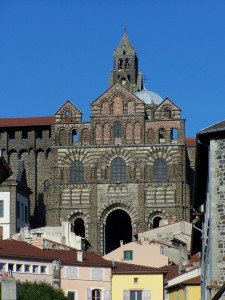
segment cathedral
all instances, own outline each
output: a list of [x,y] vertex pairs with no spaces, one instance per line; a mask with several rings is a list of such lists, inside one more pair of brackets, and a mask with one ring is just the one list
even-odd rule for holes
[[[63,220],[69,221],[71,231],[87,239],[96,253],[103,255],[119,247],[121,239],[124,243],[132,241],[134,235],[148,229],[158,227],[162,219],[170,219],[174,221],[190,220],[190,201],[193,181],[195,144],[192,139],[185,138],[185,119],[181,118],[181,109],[168,98],[163,100],[158,94],[147,90],[143,83],[142,73],[138,69],[138,58],[125,30],[121,41],[113,55],[113,70],[110,75],[109,88],[90,104],[91,114],[89,122],[82,122],[82,112],[69,100],[57,110],[54,116],[0,119],[0,147],[2,155],[13,171],[11,178],[16,178],[18,173],[23,173],[23,182],[31,191],[29,198],[30,224],[32,228],[47,226],[59,226]],[[14,233],[19,230],[15,225]]]

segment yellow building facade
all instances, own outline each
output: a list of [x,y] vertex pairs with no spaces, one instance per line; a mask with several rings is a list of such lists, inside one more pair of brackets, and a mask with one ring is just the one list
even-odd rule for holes
[[111,300],[156,300],[160,300],[164,299],[164,294],[163,283],[166,270],[159,269],[155,268],[121,263],[117,263],[112,271],[112,285],[111,289],[112,295]]
[[175,285],[168,288],[167,289],[167,294],[168,300],[201,300],[201,292],[200,277],[198,276],[199,277],[192,278],[188,280],[181,282]]

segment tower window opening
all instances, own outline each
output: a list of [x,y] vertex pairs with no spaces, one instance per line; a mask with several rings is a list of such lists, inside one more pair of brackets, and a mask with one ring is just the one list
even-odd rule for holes
[[119,70],[123,68],[123,60],[121,59],[119,59],[118,64],[118,68]]
[[128,59],[127,58],[125,64],[127,69],[131,68],[130,67],[130,60]]
[[123,76],[122,81],[122,85],[125,85],[126,84],[126,80]]
[[74,142],[78,142],[78,129],[77,131],[76,129],[72,131],[72,141]]
[[124,51],[123,49],[123,55],[127,54],[126,53],[125,49]]

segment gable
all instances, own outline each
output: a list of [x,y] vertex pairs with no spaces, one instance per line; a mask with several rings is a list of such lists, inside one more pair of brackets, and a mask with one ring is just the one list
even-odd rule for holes
[[144,102],[129,91],[124,87],[118,83],[117,83],[111,87],[97,99],[92,102],[91,106],[92,116],[95,115],[117,115],[138,114],[144,114],[144,106],[145,106]]
[[169,98],[167,98],[156,108],[155,113],[155,118],[158,119],[180,119],[180,115],[181,111],[179,107],[174,104]]
[[55,113],[56,118],[56,122],[81,122],[82,120],[82,115],[81,111],[68,100],[67,100],[63,106]]

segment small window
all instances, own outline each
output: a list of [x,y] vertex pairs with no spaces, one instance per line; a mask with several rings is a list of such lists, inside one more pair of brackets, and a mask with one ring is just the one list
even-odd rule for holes
[[160,254],[163,255],[165,254],[165,250],[164,246],[161,245],[160,248]]
[[14,269],[14,264],[9,263],[8,266],[8,271],[11,271],[9,270],[13,271]]
[[157,180],[167,180],[167,162],[163,159],[158,159],[154,161],[153,168],[154,179]]
[[159,141],[160,143],[165,142],[165,129],[164,128],[160,128],[159,131]]
[[16,211],[17,219],[20,219],[20,202],[17,201],[16,204]]
[[0,271],[4,272],[5,270],[6,272],[6,263],[0,263]]
[[103,280],[103,269],[99,268],[92,268],[91,271],[91,279],[94,280]]
[[114,124],[114,136],[115,138],[119,138],[122,137],[122,130],[121,123],[118,121],[117,120]]
[[30,267],[32,266],[25,264],[24,267],[24,272],[28,272],[26,273],[30,272]]
[[15,131],[10,131],[8,134],[9,141],[10,140],[15,139]]
[[126,179],[126,165],[124,159],[120,157],[117,157],[113,159],[111,163],[111,181],[114,182],[124,182]]
[[75,292],[73,291],[68,291],[67,293],[67,297],[71,300],[75,300]]
[[79,138],[78,131],[79,130],[75,129],[72,131],[72,142],[78,142]]
[[69,279],[79,278],[79,269],[78,267],[68,266],[65,268],[65,277]]
[[37,129],[36,135],[37,140],[38,139],[42,139],[42,130],[40,129],[38,131]]
[[46,274],[47,268],[46,266],[41,266],[40,269],[41,270],[41,274]]
[[22,269],[23,265],[21,264],[16,264],[16,272],[22,272]]
[[164,109],[164,117],[170,119],[171,117],[171,111],[170,107],[166,106]]
[[28,208],[29,207],[25,206],[25,222],[28,223]]
[[49,180],[45,180],[44,183],[44,192],[49,192]]
[[38,273],[38,265],[33,265],[32,270],[33,273]]
[[133,260],[133,251],[129,250],[125,250],[127,251],[124,251],[124,260]]
[[71,184],[78,183],[83,183],[84,181],[84,170],[83,163],[81,161],[77,160],[73,162],[70,167],[70,180]]
[[3,218],[4,216],[4,201],[2,200],[0,200],[0,218]]
[[139,278],[134,278],[134,284],[138,284],[139,280]]
[[22,140],[27,140],[28,138],[28,132],[24,130],[22,132]]
[[99,289],[96,289],[92,290],[92,298],[90,299],[95,300],[101,300],[102,298],[101,297],[102,291]]

